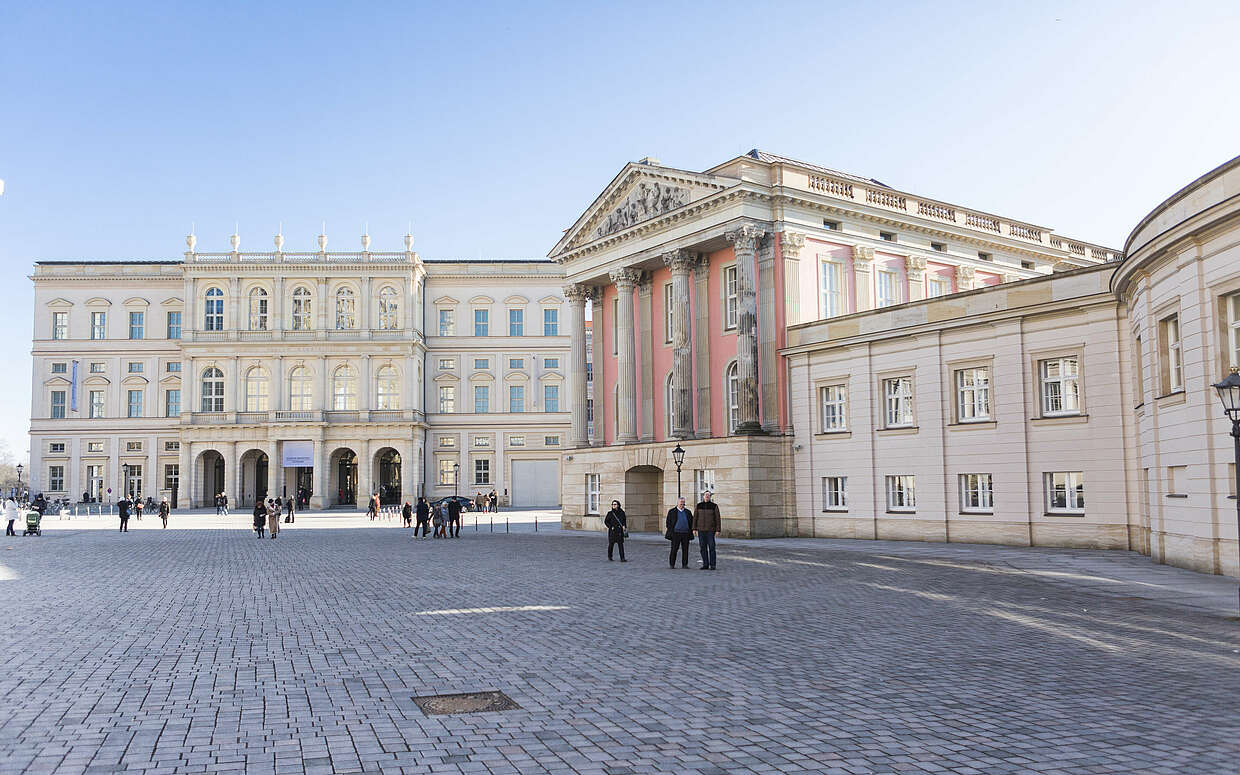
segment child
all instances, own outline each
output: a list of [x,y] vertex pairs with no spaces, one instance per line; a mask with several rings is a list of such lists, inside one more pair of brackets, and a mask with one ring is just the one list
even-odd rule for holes
[[445,520],[442,505],[440,508],[436,508],[432,521],[434,528],[433,537],[438,538],[443,537]]
[[257,538],[262,539],[267,517],[266,509],[264,504],[260,499],[256,503],[253,514],[253,527],[257,534]]

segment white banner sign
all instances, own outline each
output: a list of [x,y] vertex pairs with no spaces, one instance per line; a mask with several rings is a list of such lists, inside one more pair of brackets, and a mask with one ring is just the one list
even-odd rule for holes
[[314,467],[314,446],[313,441],[284,441],[282,451],[282,463],[284,467]]

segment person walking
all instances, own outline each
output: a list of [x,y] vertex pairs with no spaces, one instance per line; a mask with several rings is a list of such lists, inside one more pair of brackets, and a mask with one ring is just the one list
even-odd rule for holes
[[268,499],[267,504],[267,512],[268,530],[271,540],[277,538],[279,532],[280,516],[280,509],[276,507],[272,499]]
[[681,568],[687,568],[689,548],[692,537],[692,514],[686,507],[686,500],[681,496],[675,506],[667,512],[665,537],[672,542],[669,557],[669,567],[674,568],[678,549],[681,555]]
[[19,519],[19,510],[17,502],[13,497],[6,497],[3,502],[3,518],[7,521],[6,536],[16,536],[15,526],[15,521]]
[[138,522],[141,521],[144,506],[140,495],[136,495],[134,502],[134,514]]
[[417,524],[414,529],[414,538],[418,537],[418,529],[421,528],[421,538],[426,539],[429,526],[430,517],[429,512],[429,506],[424,496],[419,496],[416,508],[416,518]]
[[401,513],[403,525],[405,527],[412,527],[413,521],[413,508],[407,499],[403,505]]
[[693,527],[697,534],[702,562],[701,570],[716,570],[716,535],[721,529],[721,517],[718,505],[713,501],[711,491],[704,491],[703,500],[697,504],[694,510]]
[[436,539],[444,537],[444,524],[446,520],[446,503],[440,503],[435,509],[434,515],[432,519],[434,529],[433,536]]
[[158,508],[158,512],[162,522],[162,528],[166,529],[170,512],[170,507],[168,498],[164,496],[161,501]]
[[447,531],[449,537],[459,538],[461,527],[461,503],[455,496],[448,501],[448,520]]
[[618,500],[612,500],[611,507],[605,518],[604,524],[608,529],[608,543],[607,552],[609,561],[613,561],[613,548],[618,547],[621,562],[627,562],[624,550],[624,541],[627,531],[627,517]]
[[295,523],[295,498],[290,497],[286,499],[285,508],[286,511],[285,522],[290,524]]
[[489,494],[489,504],[491,513],[498,513],[498,496],[497,491],[493,489]]
[[262,501],[256,501],[253,513],[253,528],[255,531],[258,539],[262,539],[264,528],[266,524],[266,508]]
[[127,497],[123,497],[117,502],[118,514],[120,522],[120,532],[128,532],[128,523],[130,516],[130,508],[132,503]]
[[228,497],[226,493],[221,493],[221,501],[223,512],[223,516],[229,516],[229,501]]
[[377,505],[377,499],[373,497],[368,499],[367,515],[372,522],[376,519],[378,510]]

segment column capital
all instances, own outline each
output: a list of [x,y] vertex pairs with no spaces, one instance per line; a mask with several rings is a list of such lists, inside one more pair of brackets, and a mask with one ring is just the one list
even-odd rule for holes
[[783,256],[787,259],[798,259],[800,250],[804,247],[805,242],[805,234],[796,232],[785,231],[782,234],[780,243]]
[[571,302],[577,302],[584,303],[592,299],[595,292],[594,287],[586,284],[570,284],[563,287],[562,291],[565,298]]
[[766,235],[766,231],[757,225],[751,224],[745,224],[734,230],[726,232],[724,236],[734,246],[734,251],[750,253],[755,251],[759,240]]
[[919,280],[923,279],[926,268],[926,258],[915,256],[906,256],[906,271],[910,280]]
[[855,265],[861,263],[867,264],[873,261],[875,257],[874,247],[863,245],[854,245],[852,251],[852,255]]
[[682,273],[688,274],[692,270],[697,260],[697,253],[684,249],[678,249],[676,250],[668,251],[661,254],[661,258],[664,265],[671,269],[673,274]]
[[621,290],[627,290],[631,291],[642,280],[643,272],[637,269],[627,267],[623,267],[609,272],[609,277],[614,285]]
[[696,281],[706,281],[709,276],[710,262],[708,256],[704,255],[699,255],[693,263],[693,270]]
[[637,292],[640,297],[648,298],[652,295],[653,285],[653,277],[649,274],[644,274],[637,286]]
[[1018,275],[1010,273],[1004,273],[1001,278],[1003,283],[1008,283],[1015,282],[1023,278]]
[[975,267],[960,265],[955,268],[955,274],[957,282],[962,284],[967,283],[971,284],[975,277]]

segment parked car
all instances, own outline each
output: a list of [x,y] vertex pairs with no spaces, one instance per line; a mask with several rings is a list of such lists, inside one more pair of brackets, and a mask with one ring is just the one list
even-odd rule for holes
[[462,512],[475,511],[475,505],[473,500],[464,496],[457,496],[449,496],[432,501],[430,505],[432,509],[438,509],[441,504],[455,499],[459,502]]

